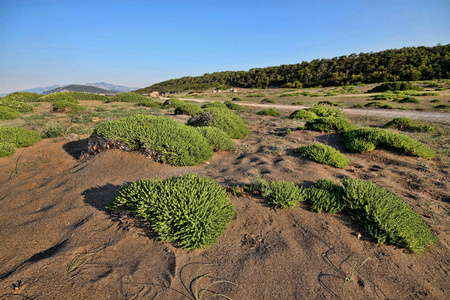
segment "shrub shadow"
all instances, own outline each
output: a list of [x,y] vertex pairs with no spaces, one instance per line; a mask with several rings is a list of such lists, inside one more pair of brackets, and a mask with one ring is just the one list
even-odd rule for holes
[[94,187],[84,191],[82,194],[84,197],[84,202],[101,211],[107,212],[106,206],[107,206],[121,186],[119,185],[115,185],[108,183],[107,185]]
[[83,155],[88,152],[88,138],[77,141],[74,141],[66,143],[62,146],[63,148],[66,152],[77,160],[85,156]]

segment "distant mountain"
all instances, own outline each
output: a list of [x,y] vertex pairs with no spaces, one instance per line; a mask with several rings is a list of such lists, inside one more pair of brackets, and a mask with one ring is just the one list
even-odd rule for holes
[[139,89],[140,88],[134,87],[130,87],[118,85],[110,84],[105,82],[102,82],[98,83],[86,83],[87,86],[91,86],[107,90],[111,91],[120,92],[131,92],[131,91]]
[[71,91],[75,92],[92,93],[107,93],[116,92],[109,90],[100,88],[92,86],[84,85],[79,85],[73,84],[71,85],[64,86],[62,87],[58,87],[54,89],[43,92],[42,94],[46,94],[45,95],[58,92],[64,92]]
[[52,85],[54,86],[40,87],[33,88],[31,89],[23,90],[21,91],[28,92],[42,94],[44,92],[60,87],[64,86],[62,85]]

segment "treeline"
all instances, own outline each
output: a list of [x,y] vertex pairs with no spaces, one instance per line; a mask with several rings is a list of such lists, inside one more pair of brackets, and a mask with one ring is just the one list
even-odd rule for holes
[[450,79],[450,44],[446,45],[437,45],[433,47],[408,47],[383,51],[374,53],[364,53],[341,56],[330,59],[316,59],[309,62],[271,67],[250,69],[249,71],[229,71],[206,74],[196,77],[184,77],[163,82],[135,91],[139,93],[148,93],[152,91],[177,91],[194,90],[201,91],[213,87],[224,86],[250,88],[286,87],[296,88],[318,86],[329,86],[352,85],[363,83],[372,83],[396,81],[409,81],[439,79]]

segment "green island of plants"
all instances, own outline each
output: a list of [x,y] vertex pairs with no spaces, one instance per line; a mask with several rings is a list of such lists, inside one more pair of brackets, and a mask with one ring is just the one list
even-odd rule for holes
[[317,118],[307,121],[305,125],[305,129],[323,132],[331,132],[335,131],[339,133],[347,132],[347,131],[356,129],[357,127],[345,119],[340,117],[323,117],[321,118]]
[[0,127],[0,157],[13,155],[15,152],[15,148],[27,147],[33,145],[40,140],[40,136],[38,132],[28,130],[24,128],[16,127]]
[[84,107],[69,101],[65,100],[60,100],[52,102],[52,112],[67,112],[71,115],[76,115],[81,113],[85,111],[86,110]]
[[139,102],[150,99],[139,94],[132,92],[125,92],[123,93],[119,93],[108,99],[108,102],[129,102],[134,103]]
[[416,253],[423,253],[431,244],[435,239],[430,229],[421,217],[415,211],[412,207],[395,195],[384,188],[376,186],[373,182],[356,179],[346,178],[342,180],[343,186],[343,198],[349,209],[356,213],[366,232],[379,243],[387,243],[404,247]]
[[73,91],[68,91],[70,92],[63,92],[69,95],[78,100],[93,100],[106,102],[110,100],[109,99],[107,96],[103,95],[96,94],[90,93],[77,92]]
[[257,112],[257,115],[261,115],[272,116],[277,117],[281,115],[280,113],[273,108],[268,108],[270,109],[262,110]]
[[43,96],[40,99],[39,97],[39,101],[44,102],[48,102],[52,103],[60,101],[66,101],[72,103],[77,104],[80,102],[79,101],[66,92],[56,92],[58,93],[53,93]]
[[278,208],[282,208],[293,207],[297,206],[301,202],[306,201],[306,190],[302,186],[298,186],[291,182],[285,181],[284,180],[278,181],[268,181],[259,177],[250,185],[245,188],[251,193],[260,195],[268,201],[272,205]]
[[234,149],[234,145],[232,139],[225,132],[218,128],[209,126],[204,126],[200,127],[193,127],[203,135],[208,141],[213,148],[213,151],[231,151]]
[[405,154],[430,159],[434,158],[435,152],[429,149],[416,140],[412,138],[402,134],[389,131],[389,130],[377,128],[361,128],[359,129],[351,130],[344,133],[342,140],[346,148],[350,151],[362,153],[374,150],[378,146],[382,146],[388,148],[395,149],[399,151],[403,151]]
[[173,177],[163,180],[143,180],[123,186],[117,193],[107,208],[111,210],[123,208],[128,210],[136,216],[144,218],[150,222],[152,228],[162,241],[174,243],[179,247],[189,249],[207,248],[215,244],[225,229],[227,224],[235,217],[234,207],[230,203],[226,190],[211,179],[191,174],[178,177]]
[[10,120],[18,118],[21,114],[17,111],[16,110],[6,106],[0,106],[0,120]]
[[202,110],[200,107],[194,104],[190,103],[183,102],[179,101],[181,102],[175,104],[175,111],[174,109],[175,114],[183,114],[187,115],[194,116],[200,113]]
[[0,106],[8,107],[13,109],[21,113],[25,113],[32,112],[34,109],[35,108],[31,105],[27,103],[15,100],[0,99]]
[[215,107],[221,108],[228,109],[228,106],[226,104],[219,102],[209,102],[211,103],[207,103],[201,106],[202,109],[208,108]]
[[223,103],[229,108],[227,109],[234,110],[238,110],[236,111],[242,110],[242,107],[241,106],[228,100]]
[[390,121],[383,126],[386,128],[393,128],[398,130],[407,131],[428,132],[433,132],[435,129],[435,127],[428,125],[419,125],[415,123],[415,122],[408,118],[402,117],[398,118],[396,118]]
[[337,213],[341,211],[346,207],[346,203],[344,202],[342,197],[343,193],[343,188],[339,185],[330,180],[326,179],[319,179],[315,184],[315,185],[307,190],[308,196],[307,195],[308,200],[311,204],[311,211],[317,212],[319,213],[323,211],[331,213]]
[[22,102],[36,102],[41,101],[38,99],[42,97],[42,95],[37,93],[23,92],[16,92],[9,94],[2,99],[6,100],[10,101],[10,100]]
[[290,116],[290,118],[295,119],[303,119],[310,120],[315,119],[321,117],[326,117],[345,118],[345,114],[343,110],[332,106],[327,106],[320,104],[321,105],[317,104],[309,108],[307,108],[294,111]]
[[90,140],[90,152],[94,153],[110,147],[128,150],[142,150],[149,156],[158,161],[166,162],[173,165],[184,166],[194,165],[202,163],[211,158],[213,154],[212,147],[204,137],[195,128],[187,126],[174,120],[161,116],[138,115],[104,123],[96,126]]
[[291,119],[306,120],[312,120],[318,118],[318,117],[315,113],[310,111],[306,109],[298,109],[300,110],[295,110],[290,116]]
[[228,109],[216,108],[213,107],[205,109],[200,113],[196,116],[188,120],[188,125],[195,126],[211,126],[216,127],[222,130],[228,134],[232,139],[238,139],[246,137],[250,132],[245,121]]
[[330,165],[337,168],[344,168],[351,162],[348,158],[339,151],[332,147],[324,144],[315,143],[308,145],[299,147],[295,151],[301,154],[301,156],[306,157],[318,163]]

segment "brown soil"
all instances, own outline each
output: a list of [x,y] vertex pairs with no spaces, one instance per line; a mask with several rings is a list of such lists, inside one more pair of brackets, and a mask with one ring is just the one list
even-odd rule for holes
[[[220,282],[208,288],[234,299],[448,299],[449,290],[450,242],[448,213],[450,196],[447,168],[437,168],[434,162],[381,150],[365,154],[346,153],[337,136],[314,132],[293,130],[288,136],[280,135],[288,128],[295,128],[295,122],[247,114],[246,118],[251,126],[252,134],[244,140],[235,141],[236,151],[218,153],[206,164],[190,167],[175,167],[155,162],[136,152],[109,150],[87,157],[82,156],[88,146],[86,138],[73,142],[42,140],[32,147],[19,149],[15,155],[0,159],[0,299],[192,299],[196,289],[206,288],[214,279],[207,277],[195,278],[208,272],[217,280],[225,280],[235,283],[238,287],[226,282]],[[121,185],[141,179],[157,177],[161,179],[189,173],[210,177],[223,186],[242,186],[251,182],[258,173],[268,179],[284,179],[309,187],[318,179],[327,178],[335,180],[347,176],[369,179],[397,194],[410,204],[433,229],[440,242],[423,255],[412,254],[402,248],[375,243],[365,235],[352,216],[310,212],[307,203],[291,209],[273,209],[262,199],[245,194],[239,197],[229,196],[237,211],[237,218],[229,224],[217,244],[206,250],[188,251],[160,241],[148,230],[148,223],[131,218],[122,212],[109,213],[105,208]],[[353,163],[343,170],[314,163],[295,154],[294,149],[317,140],[338,147]],[[357,270],[351,277],[352,268]]]

